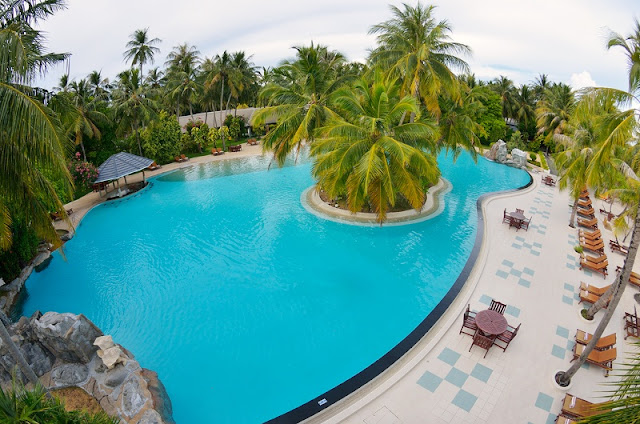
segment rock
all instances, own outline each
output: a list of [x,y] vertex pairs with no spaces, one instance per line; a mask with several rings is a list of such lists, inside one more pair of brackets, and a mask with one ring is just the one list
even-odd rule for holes
[[5,284],[5,283],[3,279],[1,277],[0,280],[0,286],[6,285]]
[[100,348],[97,352],[97,354],[102,360],[107,369],[112,369],[116,364],[121,363],[126,365],[128,358],[119,346],[115,345],[110,335],[109,335],[96,338],[93,344]]
[[104,383],[107,387],[114,388],[122,384],[127,377],[129,376],[129,372],[125,368],[124,366],[118,366],[113,369],[108,371],[106,376],[104,380]]
[[527,153],[519,149],[513,149],[511,152],[512,160],[515,166],[522,168],[526,168],[527,164]]
[[51,379],[56,386],[73,386],[78,385],[86,381],[89,373],[89,370],[87,366],[83,364],[65,364],[54,368],[51,374]]
[[115,344],[112,339],[113,338],[109,335],[104,335],[106,336],[100,336],[95,339],[93,344],[99,347],[99,349],[104,350],[105,350],[114,346]]
[[496,149],[496,153],[495,160],[500,163],[505,163],[507,159],[507,148],[506,144],[503,140],[499,140],[493,145]]
[[25,342],[20,348],[25,358],[37,376],[39,377],[50,371],[55,361],[55,357],[47,350],[42,348],[38,343]]
[[57,357],[67,362],[75,362],[88,363],[93,355],[96,351],[98,347],[93,346],[93,341],[103,334],[93,323],[81,314],[77,315],[68,313],[62,314],[52,312],[48,312],[39,319],[34,321],[34,332],[42,344],[46,348]]
[[36,272],[40,272],[47,268],[51,262],[53,258],[50,253],[50,252],[47,251],[47,253],[42,253],[36,257],[35,261],[34,259],[35,268],[34,268]]
[[167,392],[162,382],[160,381],[156,372],[146,369],[142,369],[142,376],[147,383],[147,387],[152,396],[153,406],[155,410],[159,412],[164,423],[171,424],[175,424],[172,413],[172,404]]
[[143,415],[139,421],[137,421],[137,424],[163,424],[163,421],[159,413],[154,410],[147,410]]
[[136,378],[132,378],[125,383],[124,389],[122,394],[121,409],[126,416],[130,418],[134,416],[140,412],[145,404],[147,399],[142,393],[139,380]]

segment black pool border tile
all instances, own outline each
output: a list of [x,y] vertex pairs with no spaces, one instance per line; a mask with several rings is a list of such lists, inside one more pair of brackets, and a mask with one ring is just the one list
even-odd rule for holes
[[407,336],[388,352],[372,364],[354,376],[330,390],[318,396],[296,408],[265,422],[269,424],[289,424],[298,423],[309,418],[341,400],[356,391],[386,370],[404,355],[424,337],[455,299],[465,284],[474,266],[480,251],[484,237],[484,217],[482,211],[482,205],[485,199],[492,196],[520,191],[530,187],[533,183],[533,178],[530,173],[526,171],[529,175],[529,182],[519,188],[482,194],[476,201],[477,213],[477,233],[471,253],[463,269],[453,285],[444,297],[419,325]]

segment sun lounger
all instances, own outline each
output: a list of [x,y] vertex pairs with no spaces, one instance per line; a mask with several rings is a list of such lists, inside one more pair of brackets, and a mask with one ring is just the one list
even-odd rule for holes
[[579,423],[574,418],[562,413],[561,414],[557,416],[555,421],[553,422],[556,424],[575,424]]
[[591,219],[595,218],[595,211],[592,207],[587,209],[584,209],[579,207],[577,210],[577,214],[580,216]]
[[[587,417],[609,411],[610,410],[604,410],[600,407],[602,404],[590,402],[577,397],[570,394],[566,394],[563,400],[561,411],[563,415],[579,418]],[[558,423],[564,424],[563,420]]]
[[585,200],[590,199],[589,194],[589,192],[585,190],[583,190],[580,194],[579,198]]
[[[617,339],[616,332],[606,336],[601,337],[596,344],[595,349],[602,350],[610,348],[616,344]],[[585,345],[589,343],[593,336],[593,335],[585,332],[585,331],[578,329],[575,336],[575,342]]]
[[174,162],[183,162],[183,161],[180,156],[175,156],[174,160],[176,161]]
[[579,232],[579,237],[582,238],[592,240],[600,239],[602,235],[601,234],[600,230],[596,229],[595,231],[590,232],[580,229]]
[[190,159],[184,155],[186,154],[182,154],[180,158],[181,158],[182,161],[187,161]]
[[254,138],[250,139],[248,139],[247,142],[248,145],[258,145],[259,143],[259,141]]
[[[57,212],[52,212],[51,214],[50,212],[50,217],[54,222],[62,219],[62,214]],[[65,210],[67,216],[69,216],[73,214],[74,213],[72,208]]]
[[618,243],[618,242],[614,240],[610,240],[609,244],[612,251],[621,253],[625,255],[628,254],[628,247],[625,246]]
[[626,332],[624,339],[626,340],[628,336],[637,337],[635,338],[640,338],[640,323],[638,319],[637,315],[625,312],[625,318],[624,316],[625,324],[624,329]]
[[[640,288],[640,275],[632,271],[629,277],[629,283],[634,286],[638,288]],[[617,266],[616,271],[617,275],[621,272],[622,268],[623,267]]]
[[578,218],[577,221],[580,226],[592,229],[594,230],[598,228],[598,223],[597,225],[598,220],[595,217],[591,219],[586,219]]
[[594,304],[599,300],[601,296],[595,294],[587,291],[585,290],[581,290],[579,294],[580,300],[582,302],[591,303],[589,304]]
[[211,148],[211,151],[212,155],[216,156],[219,155],[219,154],[216,148]]
[[[605,279],[608,274],[608,269],[607,271],[608,263],[605,257],[604,261],[596,263],[587,259],[591,257],[581,257],[580,264],[580,269],[586,268],[592,271],[602,274]],[[606,256],[605,254],[601,256]]]
[[612,286],[610,285],[603,287],[598,287],[581,282],[580,285],[580,290],[588,291],[589,292],[594,294],[598,296],[601,296],[606,293],[606,291]]
[[159,166],[155,161],[147,168],[147,170],[153,171],[161,168],[160,164]]
[[592,206],[592,202],[591,199],[580,199],[582,200],[578,200],[577,205],[578,203],[578,207],[586,208],[590,208]]
[[604,244],[601,240],[590,242],[586,240],[581,240],[580,242],[580,246],[585,250],[589,250],[596,253],[603,254],[605,245]]
[[[593,365],[605,369],[605,377],[608,377],[609,371],[613,370],[613,362],[617,357],[617,350],[616,347],[605,350],[593,350],[587,358],[586,362]],[[572,361],[577,359],[581,355],[583,351],[585,346],[581,344],[575,343],[573,351],[573,357]]]

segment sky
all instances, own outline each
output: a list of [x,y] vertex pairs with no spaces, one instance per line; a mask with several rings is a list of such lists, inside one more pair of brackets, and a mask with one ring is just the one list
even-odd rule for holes
[[[200,0],[67,0],[68,8],[42,22],[40,28],[45,31],[50,51],[72,53],[68,66],[71,78],[79,79],[96,69],[111,80],[130,65],[122,58],[126,43],[135,30],[149,27],[149,34],[162,40],[155,64],[144,67],[163,66],[166,56],[175,45],[186,43],[196,46],[202,56],[210,57],[225,51],[245,51],[257,66],[276,66],[281,60],[295,56],[291,46],[321,43],[345,54],[349,60],[365,61],[368,50],[375,47],[375,37],[367,33],[371,26],[391,18],[390,4],[400,6],[403,2],[384,0],[325,0],[318,2],[271,0],[208,1]],[[436,4],[435,18],[447,20],[452,28],[451,40],[466,44],[473,50],[472,55],[464,58],[478,79],[489,80],[505,74],[518,85],[532,83],[539,74],[547,74],[552,81],[568,83],[573,87],[604,86],[627,89],[627,62],[620,49],[606,50],[606,39],[611,30],[627,36],[631,33],[635,19],[640,18],[640,1],[636,0],[461,0],[435,0],[427,4]],[[66,66],[57,66],[38,84],[48,89],[56,86],[60,76],[66,72]],[[412,6],[416,1],[404,0]]]

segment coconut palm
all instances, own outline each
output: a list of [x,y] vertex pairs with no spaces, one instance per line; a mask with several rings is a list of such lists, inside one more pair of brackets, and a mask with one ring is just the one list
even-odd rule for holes
[[[615,153],[621,149],[630,149],[638,142],[637,137],[639,126],[640,110],[633,107],[639,103],[640,81],[637,75],[637,70],[640,65],[640,26],[636,20],[635,32],[625,39],[630,42],[625,44],[625,53],[630,64],[629,71],[629,91],[606,88],[596,88],[587,90],[584,99],[587,109],[602,101],[607,102],[614,101],[622,108],[598,118],[598,126],[604,130],[605,138],[598,146],[587,171],[589,184],[597,186],[603,183],[603,175],[616,170],[626,178],[628,185],[640,193],[640,178],[632,166],[619,157],[615,157]],[[621,271],[608,291],[603,296],[602,302],[598,301],[586,312],[591,318],[606,299],[611,299],[606,311],[594,333],[593,337],[578,359],[567,371],[558,373],[555,378],[560,384],[567,385],[577,370],[584,364],[609,323],[626,287],[633,268],[640,244],[640,201],[636,206],[635,217],[628,252]],[[619,38],[615,33],[610,40],[608,46],[620,46]]]
[[[70,151],[71,145],[61,132],[59,122],[51,110],[30,94],[34,91],[28,86],[36,76],[44,74],[49,67],[65,59],[67,54],[45,53],[44,36],[33,27],[66,5],[60,0],[0,1],[0,103],[0,212],[0,249],[7,249],[11,244],[11,208],[18,209],[39,236],[50,241],[58,239],[48,214],[52,208],[64,214],[64,209],[53,186],[45,176],[44,171],[59,178],[65,190],[70,194],[72,185],[70,174],[66,167],[65,154]],[[37,377],[12,340],[5,326],[6,317],[0,313],[0,338],[9,349],[24,375],[33,382],[37,382]]]
[[528,85],[524,84],[516,92],[514,97],[515,103],[512,116],[527,127],[531,123],[535,122],[535,102],[534,93]]
[[367,204],[375,213],[380,223],[386,219],[387,211],[402,200],[418,210],[423,206],[427,188],[438,180],[439,172],[435,158],[430,152],[434,151],[435,126],[433,122],[423,122],[417,119],[412,123],[399,123],[403,114],[413,113],[419,118],[418,100],[410,96],[399,97],[400,86],[391,80],[384,81],[381,73],[377,73],[372,81],[362,79],[356,82],[353,88],[342,88],[335,93],[335,103],[342,117],[335,115],[319,131],[320,135],[311,147],[311,153],[314,157],[313,174],[318,181],[318,187],[326,192],[330,198],[346,197],[349,209],[354,212],[359,211]]
[[434,14],[435,5],[423,6],[419,1],[415,7],[404,4],[402,9],[395,6],[390,6],[394,18],[370,27],[369,33],[377,35],[378,47],[371,52],[370,63],[389,70],[389,79],[398,79],[401,83],[401,95],[409,95],[422,100],[428,111],[437,118],[441,113],[438,99],[441,93],[447,93],[455,98],[458,92],[458,83],[454,70],[468,72],[468,64],[457,56],[471,54],[469,46],[451,41],[451,26],[446,20],[436,21]]
[[118,76],[113,102],[115,113],[119,120],[119,124],[116,130],[118,134],[123,135],[133,132],[139,148],[139,153],[142,157],[142,151],[139,134],[140,128],[150,119],[155,116],[158,108],[156,103],[146,95],[146,88],[140,78],[140,74],[138,69],[131,69],[121,72]]
[[91,94],[96,101],[109,101],[109,91],[111,88],[108,78],[103,78],[101,72],[102,71],[93,70],[87,77],[88,82],[91,92]]
[[547,74],[539,74],[535,79],[532,87],[536,101],[540,101],[544,99],[546,95],[547,91],[552,85],[549,79]]
[[148,32],[148,28],[143,29],[139,29],[130,35],[130,41],[126,44],[127,49],[124,54],[125,60],[131,60],[131,65],[134,66],[138,63],[141,78],[144,75],[143,70],[143,64],[148,62],[153,63],[155,54],[159,53],[160,49],[154,45],[161,43],[161,40],[157,38],[150,39]]
[[273,150],[275,159],[282,166],[291,150],[299,151],[303,141],[311,143],[315,140],[317,129],[325,125],[329,118],[335,115],[331,101],[331,96],[347,79],[337,77],[338,67],[344,62],[344,58],[340,53],[328,50],[325,46],[312,44],[308,47],[295,47],[297,59],[293,61],[286,61],[274,71],[273,80],[278,82],[270,83],[261,90],[260,97],[268,100],[268,106],[253,114],[251,124],[255,126],[264,124],[267,119],[273,117],[277,118],[277,124],[267,134],[264,139],[263,148]]
[[189,108],[191,115],[193,115],[193,111],[192,107],[200,87],[197,81],[198,66],[200,62],[199,53],[195,46],[190,46],[186,43],[174,47],[167,57],[165,64],[168,68],[166,73],[167,81],[166,87],[169,98],[173,101],[176,106],[176,115],[180,117],[180,106],[186,103]]
[[490,86],[496,93],[500,95],[502,106],[502,113],[504,118],[513,118],[516,107],[516,89],[512,80],[511,80],[505,76],[501,76],[493,80]]
[[536,110],[536,116],[539,133],[546,134],[545,139],[552,140],[555,135],[565,133],[570,117],[574,111],[576,102],[574,93],[569,85],[561,84],[554,84],[551,88],[547,89],[544,98],[538,102]]

